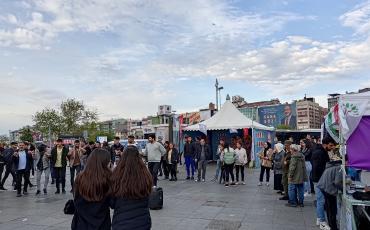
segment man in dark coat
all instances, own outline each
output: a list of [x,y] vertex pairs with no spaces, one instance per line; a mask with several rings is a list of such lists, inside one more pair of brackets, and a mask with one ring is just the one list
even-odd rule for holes
[[28,194],[27,189],[29,183],[30,173],[31,168],[33,159],[31,154],[29,154],[27,149],[25,147],[25,143],[22,142],[18,144],[19,150],[15,151],[12,157],[16,171],[17,183],[17,197],[21,196],[22,187],[21,182],[22,184],[22,178],[23,176],[24,180],[23,194],[26,195]]
[[[193,142],[192,144],[192,137],[188,136],[187,135],[186,140],[184,147],[184,155],[186,167],[187,175],[187,180],[194,179],[195,163],[194,159],[195,157],[195,146]],[[190,175],[190,167],[191,169],[191,178]]]
[[197,160],[198,166],[198,181],[202,180],[204,183],[205,181],[206,168],[209,160],[211,159],[211,154],[209,146],[205,143],[205,139],[203,138],[201,138],[200,143],[195,146],[195,159]]
[[324,207],[325,203],[325,199],[324,195],[320,189],[317,185],[326,168],[326,164],[330,161],[329,157],[328,152],[335,148],[335,141],[329,137],[325,137],[322,141],[322,145],[317,145],[315,149],[313,150],[311,159],[312,167],[312,180],[314,184],[317,203],[316,208],[317,219],[317,223],[323,226],[326,225],[325,219],[326,221]]
[[56,147],[53,148],[51,152],[51,162],[54,168],[55,175],[56,179],[56,186],[57,190],[54,194],[60,194],[60,182],[62,185],[62,193],[64,194],[66,193],[65,188],[66,176],[67,156],[69,151],[65,146],[64,148],[62,139],[58,139]]
[[114,140],[114,144],[112,145],[110,153],[111,153],[111,159],[112,163],[116,162],[117,164],[120,158],[122,153],[123,153],[124,147],[120,142],[120,138],[119,137],[115,137]]
[[5,183],[10,173],[12,175],[13,181],[12,185],[14,186],[14,189],[16,189],[16,179],[15,170],[13,162],[13,158],[12,158],[15,151],[17,151],[18,142],[12,142],[11,145],[11,147],[5,150],[3,154],[4,159],[5,163],[5,173],[3,178],[0,182],[1,184],[1,188],[4,190],[6,190],[4,186]]

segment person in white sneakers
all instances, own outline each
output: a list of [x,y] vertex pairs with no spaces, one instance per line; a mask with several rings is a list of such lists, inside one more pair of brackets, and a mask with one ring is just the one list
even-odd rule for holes
[[241,184],[245,185],[244,178],[244,166],[247,164],[248,160],[246,149],[243,148],[241,143],[239,142],[237,142],[235,150],[234,150],[236,154],[237,155],[235,164],[236,174],[236,184],[239,184],[239,172],[240,170],[241,178]]

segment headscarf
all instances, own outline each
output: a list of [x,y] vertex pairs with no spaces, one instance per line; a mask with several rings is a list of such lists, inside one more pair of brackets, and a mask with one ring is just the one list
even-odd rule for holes
[[284,147],[284,145],[280,143],[276,143],[278,144],[275,144],[275,148],[276,148],[278,153],[281,153],[279,152],[283,151]]

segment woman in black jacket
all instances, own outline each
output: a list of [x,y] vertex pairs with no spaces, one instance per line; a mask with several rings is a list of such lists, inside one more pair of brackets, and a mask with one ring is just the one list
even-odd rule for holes
[[151,229],[151,218],[149,208],[149,196],[151,193],[153,184],[151,175],[140,157],[138,149],[133,146],[128,146],[124,151],[120,161],[113,173],[112,180],[112,190],[113,194],[112,207],[114,209],[114,213],[112,223],[112,230],[147,230]]
[[178,154],[178,150],[175,148],[173,143],[169,143],[169,147],[165,156],[164,155],[168,168],[169,173],[170,171],[171,177],[170,181],[177,181],[177,164],[179,156]]
[[71,228],[73,230],[111,230],[110,205],[111,184],[110,153],[103,149],[96,149],[89,156],[85,169],[76,178],[74,186],[74,195],[75,213],[72,221]]

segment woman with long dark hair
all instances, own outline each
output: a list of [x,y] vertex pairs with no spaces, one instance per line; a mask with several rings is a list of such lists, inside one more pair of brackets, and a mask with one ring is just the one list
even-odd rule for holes
[[269,186],[270,172],[271,167],[272,169],[272,159],[273,151],[271,148],[271,143],[267,142],[264,143],[264,147],[262,150],[259,154],[259,156],[261,163],[261,168],[259,182],[258,186],[262,186],[262,184],[265,171],[266,173],[266,186]]
[[114,213],[112,223],[112,230],[129,230],[133,229],[138,230],[147,230],[151,229],[151,218],[149,210],[149,197],[151,193],[153,184],[152,177],[149,171],[140,156],[137,148],[133,146],[128,146],[124,151],[120,161],[113,173],[112,180],[112,191],[113,193],[112,208],[114,208]]
[[169,143],[168,150],[167,148],[167,153],[165,154],[165,158],[168,168],[168,172],[170,172],[171,177],[170,181],[177,181],[177,170],[178,154],[178,150],[175,148],[173,143]]
[[71,226],[72,230],[111,230],[110,206],[111,184],[110,153],[103,149],[95,149],[89,156],[85,169],[76,178],[74,186],[74,196],[75,212]]

